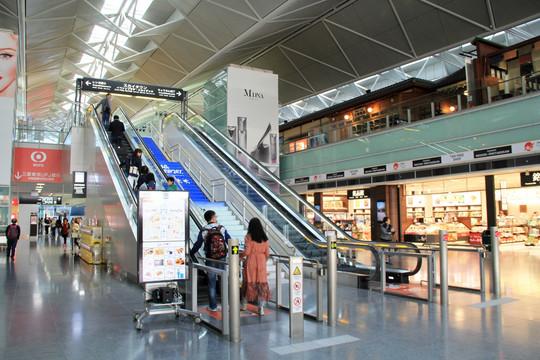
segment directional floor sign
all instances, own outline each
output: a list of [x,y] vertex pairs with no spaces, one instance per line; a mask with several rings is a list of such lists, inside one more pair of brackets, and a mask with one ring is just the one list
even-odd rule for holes
[[88,78],[82,78],[81,86],[81,90],[85,91],[104,92],[115,94],[121,94],[137,96],[141,96],[155,98],[161,98],[176,101],[184,101],[184,90],[177,88],[172,88],[161,86],[123,82],[104,79]]

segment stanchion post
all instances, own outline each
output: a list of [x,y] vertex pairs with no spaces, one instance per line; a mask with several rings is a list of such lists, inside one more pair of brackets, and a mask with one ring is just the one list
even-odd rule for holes
[[239,239],[229,239],[229,290],[229,313],[230,319],[229,323],[230,327],[230,342],[237,342],[241,341],[240,312],[240,301],[239,278],[239,270],[240,266],[239,261]]
[[439,245],[440,249],[439,253],[440,257],[440,303],[442,305],[448,305],[448,249],[447,245],[448,239],[447,230],[439,230]]
[[289,260],[289,329],[290,337],[303,336],[304,334],[304,319],[303,296],[303,257],[290,257]]
[[328,326],[337,326],[337,243],[335,234],[332,234],[327,237],[327,286],[328,298],[327,302],[328,310]]
[[495,225],[490,228],[491,245],[492,251],[492,263],[493,285],[493,292],[496,299],[500,298],[500,279],[499,256],[499,242],[498,229]]

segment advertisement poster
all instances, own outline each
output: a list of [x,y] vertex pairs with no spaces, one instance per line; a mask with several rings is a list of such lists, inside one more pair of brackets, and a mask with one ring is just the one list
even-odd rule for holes
[[[0,47],[2,50],[2,63],[0,67],[0,107],[2,110],[0,113],[0,121],[2,124],[2,131],[0,137],[0,152],[7,156],[2,156],[0,163],[1,168],[8,170],[12,168],[12,144],[13,128],[15,121],[15,96],[17,85],[17,62],[18,36],[10,32],[4,31],[0,31]],[[0,173],[0,185],[9,185],[11,180],[11,175],[10,171],[4,171]]]
[[188,276],[186,264],[186,248],[188,232],[189,192],[179,191],[139,191],[139,200],[138,242],[139,246],[139,283],[185,280]]
[[[279,176],[279,161],[278,96],[278,76],[268,71],[230,65],[227,69],[228,74],[227,103],[227,136],[272,172]],[[238,154],[237,158],[254,172],[258,171],[256,165],[248,161],[242,154]],[[264,179],[264,174],[260,177]]]
[[17,147],[14,151],[13,177],[12,181],[17,182],[33,182],[56,183],[62,182],[62,150],[39,148],[31,148]]

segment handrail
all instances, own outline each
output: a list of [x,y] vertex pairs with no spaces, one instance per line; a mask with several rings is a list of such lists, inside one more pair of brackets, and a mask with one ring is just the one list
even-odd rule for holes
[[[497,89],[501,84],[505,84],[505,89],[509,91],[507,84],[515,84],[519,81],[521,85],[510,91],[521,90],[521,95],[527,94],[527,90],[540,90],[537,78],[540,72],[536,72],[527,76],[521,76],[484,86],[475,86],[485,81],[484,79],[477,79],[474,88],[470,89],[464,88],[457,90],[454,95],[445,95],[439,92],[430,93],[387,106],[379,107],[376,113],[383,114],[374,116],[370,115],[367,119],[355,120],[354,117],[349,119],[321,125],[285,141],[281,148],[281,153],[286,155],[329,144],[333,144],[355,138],[359,135],[366,135],[393,127],[408,125],[413,122],[420,121],[424,118],[412,118],[414,110],[425,109],[425,113],[420,113],[420,117],[424,115],[426,119],[450,113],[454,114],[471,106],[479,106],[494,101],[493,97],[500,96],[502,101],[505,97],[500,94],[492,94],[492,89]],[[363,126],[365,131],[350,131],[346,133],[341,133],[337,141],[333,141],[329,138],[325,137],[323,142],[319,144],[322,135],[329,135],[330,132],[350,129],[354,126],[359,127]],[[289,144],[304,140],[310,141],[315,138],[313,147],[308,143],[306,148],[288,152]],[[450,110],[443,114],[441,110],[437,111],[430,105],[436,102],[441,103],[447,102],[448,108],[454,105],[454,110]],[[466,90],[471,95],[475,92],[479,97],[480,103],[462,103],[464,99]],[[370,104],[377,103],[378,100],[373,100],[338,112],[342,114],[353,112],[361,107],[366,107]]]

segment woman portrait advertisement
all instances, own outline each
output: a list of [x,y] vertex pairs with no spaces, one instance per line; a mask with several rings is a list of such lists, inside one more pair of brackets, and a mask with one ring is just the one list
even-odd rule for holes
[[17,35],[3,31],[0,31],[0,97],[14,97],[16,84],[17,60]]

